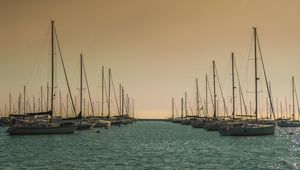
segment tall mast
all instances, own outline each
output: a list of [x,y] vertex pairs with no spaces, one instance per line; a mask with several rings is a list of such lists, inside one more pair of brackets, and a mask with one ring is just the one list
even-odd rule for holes
[[174,98],[172,98],[172,119],[174,119]]
[[295,91],[294,80],[294,76],[292,76],[292,103],[293,101],[292,110],[292,116],[294,121],[295,119],[295,108],[294,105],[295,107],[294,100],[295,102],[294,98],[295,96],[294,95]]
[[11,93],[9,93],[9,114],[11,114],[12,113],[11,108],[11,101],[12,103],[11,99],[12,101]]
[[103,117],[104,111],[104,66],[102,66],[102,87],[101,85],[102,89],[102,99],[101,110],[102,108],[101,112],[101,116]]
[[183,119],[183,98],[181,98],[181,119]]
[[35,96],[33,94],[33,114],[35,111]]
[[198,84],[198,80],[196,77],[196,103],[197,115],[199,118],[200,114],[199,101],[199,89]]
[[21,93],[19,93],[18,102],[18,114],[22,113],[21,112]]
[[120,83],[119,85],[119,97],[120,109],[119,116],[123,115],[122,114],[122,87]]
[[66,100],[66,117],[68,117],[68,113],[69,101],[69,97],[67,93]]
[[135,117],[134,114],[134,99],[132,97],[132,113],[133,119]]
[[214,97],[213,95],[214,99],[214,104],[213,102],[214,106],[213,105],[214,109],[213,117],[216,118],[216,108],[217,110],[216,105],[216,85],[215,81],[216,75],[215,66],[215,62],[213,59],[213,87]]
[[82,81],[83,75],[83,57],[81,53],[80,55],[80,115],[82,115],[82,100],[83,94],[82,96],[83,86],[83,79]]
[[255,59],[254,57],[255,67],[255,113],[254,111],[256,118],[256,122],[258,119],[258,81],[259,77],[258,79],[257,66],[257,44],[256,39],[257,41],[257,36],[256,27],[253,27],[254,33],[254,55]]
[[130,101],[128,95],[129,94],[126,94],[126,98],[127,108],[127,114],[129,117],[130,109]]
[[60,117],[62,117],[62,101],[61,94],[61,90],[59,90],[59,102],[60,106],[59,104],[60,113]]
[[108,117],[110,117],[110,110],[111,112],[110,103],[110,99],[111,101],[110,96],[110,91],[111,87],[110,89],[111,83],[111,70],[109,67],[109,76],[108,74],[109,78],[109,82],[107,83],[109,83],[108,88]]
[[23,91],[23,96],[24,94],[23,99],[23,104],[24,106],[23,105],[24,109],[23,107],[24,113],[25,115],[26,111],[26,86],[24,86]]
[[46,109],[48,112],[49,106],[49,84],[47,82],[47,92],[46,105]]
[[185,92],[184,104],[185,110],[185,116],[187,117],[188,116],[187,109],[187,92]]
[[44,111],[43,110],[43,98],[42,100],[43,96],[43,87],[41,85],[41,92],[40,96],[41,94],[40,99],[41,97],[40,102],[41,102],[40,105],[40,112]]
[[205,107],[206,117],[208,117],[208,78],[206,73],[206,86],[205,99],[205,104],[206,106]]
[[121,106],[122,104],[121,110],[121,114],[123,118],[124,115],[124,105],[125,107],[124,100],[124,88],[122,85],[122,95]]
[[234,53],[232,53],[232,99],[233,109],[232,113],[233,117],[233,121],[235,118],[235,88],[234,73]]
[[51,117],[50,121],[51,121],[53,116],[54,100],[54,22],[52,19],[51,24],[51,102],[50,100],[51,104]]

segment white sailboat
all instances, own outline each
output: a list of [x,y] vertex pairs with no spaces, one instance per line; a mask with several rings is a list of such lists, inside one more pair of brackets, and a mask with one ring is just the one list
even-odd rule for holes
[[[54,33],[55,35],[54,21],[51,21],[51,108],[49,111],[38,113],[27,113],[23,116],[28,117],[33,117],[33,118],[37,115],[47,115],[48,120],[44,121],[38,121],[34,119],[30,123],[20,124],[17,122],[10,127],[6,132],[10,134],[11,135],[27,135],[48,134],[69,134],[73,133],[77,129],[77,125],[71,122],[67,123],[63,123],[58,121],[53,121],[54,95],[54,38],[55,40]],[[48,115],[50,115],[50,119],[49,120]]]

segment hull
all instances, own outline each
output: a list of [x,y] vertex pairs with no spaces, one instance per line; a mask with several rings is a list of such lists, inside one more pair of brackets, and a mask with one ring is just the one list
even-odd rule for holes
[[185,119],[181,121],[181,125],[190,125],[191,124],[191,120],[187,119]]
[[47,134],[72,134],[77,128],[78,127],[73,125],[71,126],[20,126],[10,127],[6,132],[10,134],[11,135],[30,135]]
[[208,131],[219,131],[219,130],[224,124],[221,122],[210,122],[204,125],[204,129],[206,129]]
[[111,125],[112,124],[108,121],[98,121],[94,126],[94,128],[109,128]]
[[196,121],[190,124],[193,126],[191,127],[196,128],[204,128],[205,124],[205,123],[198,121],[200,122]]
[[270,135],[274,135],[275,129],[275,125],[255,125],[253,126],[240,126],[232,127],[226,126],[219,129],[219,131],[220,135],[225,136],[255,136]]
[[280,127],[300,127],[300,122],[286,121],[281,121],[283,122],[278,122],[277,126],[278,125]]
[[116,126],[120,127],[122,124],[122,122],[118,120],[112,120],[111,122],[111,126]]
[[198,119],[196,120],[191,122],[191,126],[194,128],[204,128],[204,127],[208,122],[208,120],[206,119]]

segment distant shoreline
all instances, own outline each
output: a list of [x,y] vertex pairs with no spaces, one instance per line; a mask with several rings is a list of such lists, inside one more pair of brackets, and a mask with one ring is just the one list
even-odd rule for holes
[[139,121],[168,121],[170,119],[136,119]]

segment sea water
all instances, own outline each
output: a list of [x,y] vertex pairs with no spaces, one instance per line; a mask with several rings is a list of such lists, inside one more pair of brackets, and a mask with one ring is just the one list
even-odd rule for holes
[[[65,135],[40,135],[18,136],[11,136],[5,133],[6,128],[0,128],[0,169],[123,169],[213,169],[300,169],[300,128],[277,128],[274,136],[240,137],[220,136],[218,132],[209,132],[202,129],[197,129],[185,125],[175,124],[168,122],[141,121],[133,124],[122,127],[115,127],[108,129],[95,129],[81,131],[77,131],[73,134]],[[95,133],[99,130],[101,133]]]

